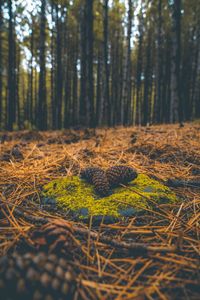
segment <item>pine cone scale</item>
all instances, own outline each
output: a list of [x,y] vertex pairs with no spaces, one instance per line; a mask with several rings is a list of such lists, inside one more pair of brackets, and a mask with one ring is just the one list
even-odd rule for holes
[[56,219],[44,225],[40,228],[32,233],[31,238],[36,248],[36,249],[45,251],[48,249],[49,253],[57,253],[55,254],[64,252],[71,258],[73,253],[74,252],[70,250],[74,248],[73,235],[73,229],[71,224],[70,223],[63,220],[56,220]]
[[126,184],[136,178],[138,174],[137,173],[133,168],[127,166],[123,166],[114,166],[108,169],[106,172],[107,177],[109,182],[111,186],[117,186],[121,184]]
[[[5,256],[0,261],[0,294],[4,300],[39,299],[50,299],[54,300],[58,299],[62,300],[67,299],[72,299],[76,288],[75,275],[71,266],[64,258],[61,258],[56,255],[50,255],[40,252],[36,254],[32,253],[20,254],[15,252],[12,256]],[[23,260],[24,264],[21,263]]]

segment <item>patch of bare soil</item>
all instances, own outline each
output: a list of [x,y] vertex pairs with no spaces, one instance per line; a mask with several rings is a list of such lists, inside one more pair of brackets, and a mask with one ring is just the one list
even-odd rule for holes
[[50,132],[10,132],[0,134],[0,250],[1,256],[23,248],[32,251],[56,251],[57,255],[65,255],[70,261],[76,274],[76,288],[75,299],[128,299],[199,299],[200,289],[199,257],[200,251],[200,232],[199,228],[200,212],[200,189],[196,186],[184,185],[173,188],[180,200],[176,205],[159,205],[153,210],[108,225],[104,220],[97,224],[90,219],[87,224],[80,222],[68,212],[64,212],[57,209],[45,210],[41,197],[41,189],[43,185],[53,179],[63,176],[80,175],[80,169],[92,165],[99,166],[105,168],[120,164],[126,164],[135,168],[138,172],[145,173],[165,183],[169,179],[182,180],[189,182],[200,182],[200,124],[186,124],[182,129],[176,125],[167,125],[137,128],[133,127],[125,128],[86,130],[70,130]]

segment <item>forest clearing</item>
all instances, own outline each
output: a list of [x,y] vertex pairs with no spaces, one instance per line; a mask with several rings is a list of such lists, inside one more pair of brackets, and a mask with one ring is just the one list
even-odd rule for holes
[[[1,199],[1,216],[0,220],[1,236],[0,250],[1,254],[12,253],[13,249],[19,248],[22,252],[30,248],[32,253],[36,253],[40,250],[49,252],[49,258],[56,249],[56,255],[67,258],[72,268],[73,274],[70,286],[66,290],[68,294],[68,299],[199,299],[199,228],[200,186],[194,184],[200,181],[200,125],[187,123],[184,128],[177,125],[168,125],[145,127],[136,127],[105,129],[68,130],[53,132],[14,132],[1,135],[1,158],[0,177]],[[140,174],[146,174],[150,177],[166,185],[169,179],[183,181],[181,186],[170,187],[179,199],[175,204],[156,204],[150,209],[146,208],[131,217],[122,217],[110,223],[102,217],[100,221],[95,221],[92,216],[84,220],[79,220],[68,210],[64,210],[42,202],[42,187],[52,180],[64,177],[79,176],[81,169],[90,166],[98,166],[105,169],[115,165],[128,165],[134,168]],[[53,294],[47,298],[48,289],[53,290],[46,279],[42,293],[41,299],[53,299]],[[0,285],[2,290],[2,279]]]

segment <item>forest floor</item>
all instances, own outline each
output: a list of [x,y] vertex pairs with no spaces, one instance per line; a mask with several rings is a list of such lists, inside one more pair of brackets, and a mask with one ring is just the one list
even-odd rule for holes
[[[200,170],[200,123],[189,123],[180,129],[178,125],[165,125],[146,127],[136,127],[89,130],[70,130],[50,132],[32,132],[26,131],[0,134],[0,252],[1,256],[13,250],[22,237],[30,241],[29,233],[37,229],[41,220],[45,219],[53,223],[57,220],[67,226],[71,226],[73,237],[71,241],[69,236],[68,246],[73,255],[72,262],[76,275],[77,289],[75,299],[128,299],[164,299],[199,299],[200,287],[200,232],[199,228],[200,212]],[[147,174],[164,183],[169,179],[185,180],[186,184],[172,188],[180,200],[176,205],[161,204],[153,210],[111,224],[99,223],[75,221],[67,212],[46,210],[41,207],[40,191],[42,186],[51,180],[64,176],[79,175],[80,169],[92,165],[96,165],[105,168],[120,164],[125,164],[133,167],[139,172]],[[58,241],[60,236],[58,232]]]

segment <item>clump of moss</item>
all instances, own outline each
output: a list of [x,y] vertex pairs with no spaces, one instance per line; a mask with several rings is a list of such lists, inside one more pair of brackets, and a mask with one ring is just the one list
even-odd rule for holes
[[75,212],[78,212],[87,211],[88,215],[99,216],[106,216],[119,217],[123,215],[126,210],[132,213],[140,211],[153,206],[153,202],[160,203],[173,203],[177,201],[176,195],[167,187],[143,174],[139,174],[136,179],[128,184],[127,187],[119,187],[114,190],[112,195],[101,198],[95,193],[93,186],[87,183],[76,176],[63,178],[55,180],[45,185],[43,193],[44,197],[52,198],[56,200],[57,205],[60,207],[69,209]]

